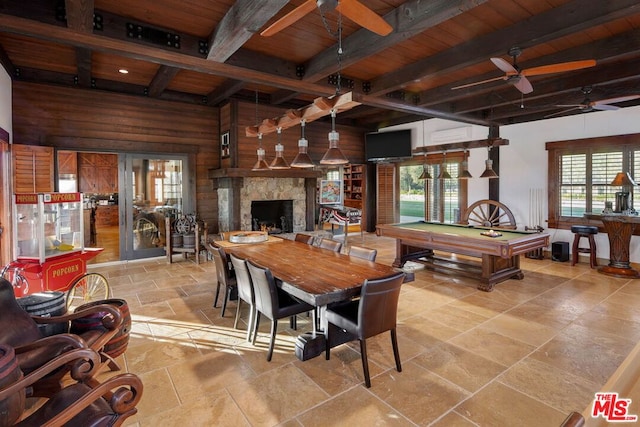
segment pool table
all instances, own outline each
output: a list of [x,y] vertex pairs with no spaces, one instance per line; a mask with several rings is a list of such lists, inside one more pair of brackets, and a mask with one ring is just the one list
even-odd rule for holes
[[[416,222],[376,225],[376,235],[396,238],[396,256],[393,267],[402,267],[407,260],[414,260],[424,263],[431,268],[443,268],[461,275],[477,278],[481,281],[477,289],[485,291],[492,291],[495,284],[511,278],[522,279],[524,276],[520,268],[519,255],[549,246],[549,235],[545,233],[498,229],[493,231],[502,234],[493,238],[482,234],[492,230],[466,225],[435,223],[418,221]],[[454,256],[447,257],[434,253],[434,250],[467,256],[463,258]],[[481,258],[479,262],[473,258]]]

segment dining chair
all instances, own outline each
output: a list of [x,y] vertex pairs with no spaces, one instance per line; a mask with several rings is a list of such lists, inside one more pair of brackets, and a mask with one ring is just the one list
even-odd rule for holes
[[304,234],[300,233],[297,233],[295,236],[294,240],[300,242],[305,243],[310,245],[313,243],[314,237],[311,235]]
[[365,259],[371,261],[375,261],[377,254],[377,250],[358,246],[353,246],[353,245],[349,247],[348,254],[349,256],[353,256],[359,258]]
[[319,246],[321,248],[331,250],[335,252],[340,252],[340,251],[342,247],[342,243],[330,239],[324,238],[323,237],[320,241]]
[[397,342],[396,328],[398,300],[405,273],[400,272],[380,279],[367,280],[363,283],[360,298],[335,305],[327,308],[325,314],[328,323],[327,332],[327,338],[325,344],[325,359],[330,360],[330,348],[332,329],[331,324],[350,333],[360,342],[361,355],[366,387],[371,387],[366,346],[366,339],[390,330],[392,344],[397,372],[402,371]]
[[221,317],[224,317],[227,303],[231,296],[237,289],[237,284],[235,274],[232,274],[229,266],[229,262],[226,254],[223,248],[209,244],[207,244],[207,248],[212,254],[216,269],[217,283],[216,292],[213,307],[216,308],[220,291],[222,286],[226,287],[221,312]]
[[313,310],[313,306],[295,299],[276,285],[276,281],[270,269],[259,265],[248,259],[247,264],[254,287],[256,312],[256,317],[253,342],[255,344],[261,314],[271,319],[271,335],[267,357],[267,361],[271,361],[277,329],[278,320],[287,317],[292,317],[293,326],[295,326],[295,315]]
[[242,300],[250,305],[250,311],[247,329],[247,341],[251,341],[251,335],[253,331],[255,320],[255,297],[254,290],[250,275],[245,260],[230,254],[230,258],[236,274],[236,280],[238,292],[238,298],[236,311],[236,315],[234,323],[234,329],[237,328]]

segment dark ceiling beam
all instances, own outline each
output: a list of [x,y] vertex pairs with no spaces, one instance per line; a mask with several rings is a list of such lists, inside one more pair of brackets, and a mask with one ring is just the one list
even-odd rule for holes
[[[537,58],[533,60],[519,63],[520,67],[527,68],[554,63],[592,58],[598,61],[596,67],[588,68],[587,71],[596,73],[607,64],[621,60],[625,60],[635,56],[640,56],[640,30],[636,29],[628,32],[590,43],[574,48],[567,49],[563,51]],[[477,100],[483,100],[482,95],[495,92],[497,87],[509,87],[503,80],[493,85],[480,85],[454,91],[450,88],[495,77],[501,73],[496,68],[496,71],[455,82],[449,85],[421,92],[419,105],[426,106],[442,105],[446,102],[454,103],[459,100],[466,99],[473,95]],[[527,95],[528,98],[545,93],[545,89],[533,79],[534,93]],[[567,72],[566,76],[573,76],[576,72]],[[542,77],[546,81],[547,77]]]
[[487,60],[493,56],[503,56],[512,45],[524,48],[546,42],[564,36],[585,30],[593,26],[636,13],[640,10],[637,0],[615,0],[596,2],[589,0],[575,0],[561,6],[539,14],[508,27],[473,39],[456,47],[431,56],[376,79],[371,82],[372,90],[370,95],[379,95],[401,88],[426,76],[442,74],[463,68]]
[[[0,14],[0,27],[6,32],[19,34],[73,46],[96,50],[126,57],[194,71],[202,73],[216,75],[308,94],[316,96],[330,96],[336,93],[334,88],[290,78],[279,74],[253,70],[231,65],[227,63],[220,63],[174,51],[137,43],[90,34],[77,33],[62,27],[58,27],[8,15]],[[369,96],[364,96],[360,102],[387,109],[464,122],[482,124],[486,123],[477,119],[440,112],[399,101],[388,99],[379,99]]]
[[17,70],[15,66],[2,46],[0,46],[0,63],[4,68],[11,78],[17,77],[17,73],[16,72]]
[[407,114],[424,116],[426,118],[438,118],[472,124],[482,125],[486,126],[491,124],[489,121],[470,116],[461,115],[422,107],[400,100],[396,100],[389,98],[374,97],[357,93],[353,93],[353,100],[369,106],[377,107],[383,109],[401,112]]
[[149,96],[155,98],[159,97],[161,93],[165,90],[174,77],[179,73],[180,69],[175,67],[170,67],[165,65],[161,65],[150,83],[148,88],[148,92]]
[[224,62],[234,53],[238,50],[275,15],[288,3],[288,0],[271,0],[267,1],[257,0],[237,0],[216,27],[209,40],[209,51],[207,55],[207,59],[219,62]]
[[222,84],[217,88],[211,92],[207,96],[207,104],[212,106],[216,106],[230,98],[235,94],[244,88],[247,82],[232,79],[228,79]]
[[[65,0],[65,14],[67,25],[69,29],[83,33],[91,33],[93,30],[94,0]],[[92,54],[90,50],[82,48],[76,48],[77,84],[82,87],[89,88],[92,83],[91,71],[92,65]]]
[[[341,56],[342,67],[348,67],[368,57],[376,54],[428,29],[486,2],[488,0],[435,0],[427,2],[418,0],[412,0],[384,15],[384,19],[394,27],[393,32],[386,36],[380,36],[364,28],[355,32],[343,40],[342,46],[344,52]],[[336,72],[338,68],[336,57],[338,44],[336,43],[306,63],[304,81],[316,81]]]

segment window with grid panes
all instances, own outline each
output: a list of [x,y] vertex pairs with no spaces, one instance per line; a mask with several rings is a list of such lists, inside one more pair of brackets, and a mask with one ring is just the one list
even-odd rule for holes
[[626,135],[622,136],[595,138],[586,140],[564,141],[546,143],[549,154],[549,228],[568,228],[573,224],[582,222],[584,213],[589,212],[601,213],[605,206],[605,202],[611,202],[615,207],[616,192],[629,191],[632,199],[638,192],[638,187],[624,188],[610,184],[618,172],[629,172],[633,178],[640,170],[640,135]]

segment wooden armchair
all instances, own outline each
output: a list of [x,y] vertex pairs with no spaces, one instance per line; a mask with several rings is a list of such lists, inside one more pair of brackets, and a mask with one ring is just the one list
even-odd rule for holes
[[173,263],[173,254],[182,254],[185,260],[189,254],[194,254],[195,258],[196,264],[200,263],[199,255],[201,250],[202,237],[203,233],[207,228],[207,224],[196,220],[194,215],[184,215],[172,220],[170,217],[165,218],[166,242],[165,250],[168,263]]
[[[115,306],[105,304],[92,306],[75,313],[61,316],[43,317],[30,315],[20,307],[16,301],[12,285],[6,279],[0,278],[0,343],[14,347],[17,360],[23,373],[28,374],[44,365],[55,357],[74,349],[89,348],[101,354],[101,363],[108,363],[112,370],[119,369],[118,365],[107,355],[102,351],[106,344],[118,333],[123,320],[121,313]],[[88,316],[96,313],[107,313],[101,318],[102,328],[86,331],[79,335],[64,333],[43,338],[37,324],[65,322],[67,331],[70,321]],[[41,380],[34,384],[30,393],[35,396],[48,396],[61,389],[61,379],[67,371],[62,370]]]
[[[124,420],[137,412],[136,406],[140,401],[144,385],[137,376],[129,373],[117,375],[101,383],[93,378],[101,364],[101,356],[93,350],[85,348],[73,350],[58,356],[32,372],[16,379],[4,376],[0,384],[1,425],[32,426],[120,426]],[[28,415],[24,414],[26,403],[26,391],[43,378],[47,377],[60,370],[69,371],[72,380],[63,388],[52,395],[36,410]],[[13,348],[7,345],[0,345],[0,360],[7,363],[0,363],[3,366],[12,360],[5,360],[13,356]]]

